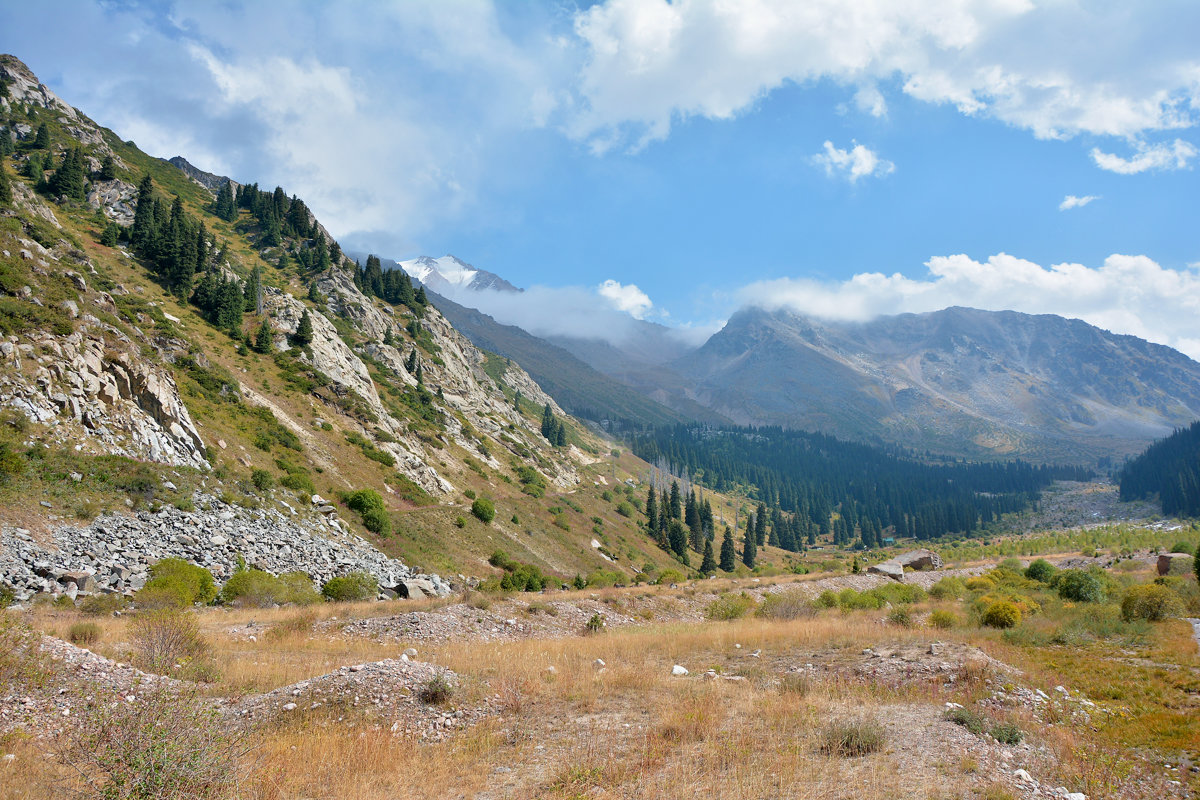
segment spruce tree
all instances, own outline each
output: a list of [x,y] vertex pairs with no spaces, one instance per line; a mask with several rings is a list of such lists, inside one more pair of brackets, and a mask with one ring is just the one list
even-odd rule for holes
[[115,171],[115,163],[112,155],[110,154],[105,156],[102,162],[101,167],[97,175],[97,180],[102,181],[107,181],[114,180],[116,176]]
[[753,569],[755,565],[757,554],[757,538],[752,524],[749,523],[744,537],[742,561],[749,568]]
[[722,541],[719,566],[722,571],[729,572],[733,572],[736,568],[736,547],[732,530],[729,526],[726,526]]
[[682,505],[678,481],[673,481],[670,492],[669,501],[669,514],[671,519],[682,520]]
[[45,149],[49,147],[50,143],[50,135],[49,130],[46,124],[42,123],[37,130],[33,145],[34,149]]
[[269,353],[273,347],[273,336],[271,327],[268,321],[264,319],[257,332],[254,344],[255,350],[260,353]]
[[415,373],[417,365],[417,352],[415,346],[410,352],[404,364],[406,371],[410,374]]
[[105,227],[100,238],[100,242],[103,246],[110,247],[115,247],[117,246],[121,230],[120,226],[114,222],[110,222]]
[[423,371],[422,367],[420,363],[418,363],[416,369],[415,377],[418,386],[423,386]]
[[247,312],[261,313],[262,295],[262,277],[261,268],[256,265],[249,275],[245,284],[244,293],[245,302],[244,307]]
[[705,539],[702,563],[699,570],[705,575],[709,575],[716,571],[717,565],[714,556],[713,548],[711,539]]
[[646,503],[647,527],[652,533],[658,530],[658,511],[657,494],[652,484],[648,490]]
[[1193,569],[1195,574],[1198,581],[1200,581],[1200,546],[1198,546],[1193,560]]
[[544,405],[541,426],[541,434],[552,444],[554,444],[555,436],[555,418],[549,402]]
[[382,339],[382,344],[386,346],[393,346],[395,342],[393,332],[389,326],[385,331],[384,335]]
[[293,336],[293,340],[297,345],[302,347],[311,344],[314,334],[313,326],[309,310],[305,309],[296,331]]
[[11,204],[13,200],[13,196],[11,186],[5,166],[0,162],[0,204]]
[[671,550],[682,560],[684,564],[688,564],[688,550],[686,533],[682,523],[678,520],[671,519],[669,523],[668,530],[668,542]]
[[767,536],[766,521],[767,516],[765,505],[760,503],[755,515],[755,525],[756,545],[760,547],[766,545],[766,534]]
[[8,156],[15,152],[15,143],[8,127],[0,128],[0,157]]

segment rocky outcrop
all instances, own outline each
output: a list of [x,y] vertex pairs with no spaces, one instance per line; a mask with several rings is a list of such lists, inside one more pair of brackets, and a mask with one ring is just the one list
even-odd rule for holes
[[[208,467],[205,446],[169,372],[110,343],[98,329],[103,327],[98,321],[64,337],[42,332],[23,341],[14,335],[0,342],[0,364],[7,368],[0,373],[0,404],[20,411],[35,422],[50,425],[63,443],[75,442],[78,450],[90,442],[94,450],[180,466]],[[110,328],[109,337],[120,333]]]
[[1185,574],[1191,569],[1194,562],[1193,555],[1186,553],[1173,552],[1158,555],[1156,567],[1158,575]]
[[870,566],[868,572],[887,576],[896,580],[903,582],[905,568],[922,571],[941,568],[943,564],[939,554],[927,549],[917,549],[894,557],[886,561]]
[[133,185],[118,179],[93,182],[87,196],[87,202],[94,208],[103,209],[107,217],[113,221],[124,226],[129,226],[133,223],[136,207],[137,189]]
[[181,558],[209,569],[219,583],[234,573],[240,557],[248,564],[275,574],[302,570],[319,586],[332,577],[360,570],[374,574],[386,596],[438,596],[450,593],[450,585],[436,575],[423,575],[378,551],[339,520],[335,511],[298,510],[281,501],[269,510],[252,510],[226,504],[201,492],[192,498],[198,510],[188,513],[171,507],[130,516],[110,515],[99,518],[86,527],[63,526],[53,531],[48,543],[40,543],[26,530],[11,527],[0,531],[0,582],[16,589],[17,600],[27,600],[36,593],[65,594],[73,598],[93,593],[132,593],[146,583],[149,566],[164,558]]
[[8,98],[0,98],[0,109],[9,110],[17,103],[30,105],[51,110],[59,114],[58,121],[71,136],[86,144],[98,147],[104,154],[113,154],[104,139],[102,129],[61,99],[37,79],[25,64],[12,55],[2,54],[0,58],[0,76],[6,80],[8,87]]

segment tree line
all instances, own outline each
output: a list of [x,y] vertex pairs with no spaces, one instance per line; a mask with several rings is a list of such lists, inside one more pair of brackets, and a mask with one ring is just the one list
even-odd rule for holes
[[1200,420],[1152,444],[1140,455],[1127,462],[1119,473],[1119,492],[1121,501],[1140,500],[1158,496],[1163,514],[1185,517],[1200,517]]

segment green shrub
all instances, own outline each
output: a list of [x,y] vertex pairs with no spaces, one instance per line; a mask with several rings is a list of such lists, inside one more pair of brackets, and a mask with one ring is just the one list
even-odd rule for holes
[[975,735],[982,735],[987,728],[988,724],[987,718],[981,714],[966,708],[951,708],[946,711],[944,716],[946,720],[962,726]]
[[336,602],[372,600],[378,595],[379,589],[378,582],[375,577],[363,571],[356,571],[343,576],[333,577],[322,586],[321,593],[325,598]]
[[804,593],[796,589],[783,592],[765,594],[755,613],[757,617],[776,620],[791,620],[801,618],[810,617],[815,614],[815,608],[808,600]]
[[668,568],[661,572],[657,581],[658,585],[668,585],[682,582],[687,578],[682,571],[672,568]]
[[1020,560],[1014,557],[1004,558],[997,566],[996,569],[1015,573],[1021,573],[1024,571]]
[[367,530],[382,536],[388,536],[391,532],[391,520],[389,515],[385,510],[377,509],[370,509],[362,514],[362,521],[364,526]]
[[825,726],[820,735],[820,749],[825,753],[850,757],[862,756],[882,749],[886,741],[886,730],[877,720],[866,718],[859,718],[835,721]]
[[314,587],[311,577],[306,573],[297,571],[280,574],[279,580],[283,587],[283,602],[299,605],[306,605],[321,602],[322,596]]
[[488,563],[493,566],[510,572],[516,568],[517,563],[511,559],[505,551],[497,549],[488,559]]
[[893,609],[887,616],[887,621],[891,624],[901,627],[907,628],[911,628],[913,625],[912,615],[908,609],[902,607]]
[[1154,622],[1184,614],[1183,603],[1178,595],[1165,586],[1152,584],[1131,587],[1121,601],[1121,614],[1124,621],[1143,620]]
[[992,727],[989,732],[992,737],[999,743],[1009,745],[1019,745],[1023,739],[1023,732],[1019,727],[1014,724],[1008,723],[1001,723]]
[[82,613],[95,616],[105,616],[110,615],[114,612],[123,610],[128,604],[128,600],[120,594],[112,593],[100,593],[84,598],[79,605],[79,609]]
[[632,517],[634,510],[632,505],[628,501],[623,501],[616,506],[616,512],[622,516],[627,517]]
[[586,586],[594,588],[606,588],[622,582],[625,577],[623,573],[613,570],[596,569],[589,574],[586,579]]
[[947,576],[936,582],[929,590],[929,595],[940,600],[948,600],[960,598],[966,593],[967,587],[963,580],[956,576]]
[[930,614],[929,621],[930,625],[936,628],[945,630],[956,627],[959,621],[957,615],[950,611],[938,609],[934,611]]
[[261,469],[254,469],[251,474],[251,481],[257,489],[264,492],[270,489],[274,484],[274,478],[267,470]]
[[465,497],[472,500],[476,499],[476,492],[472,489],[466,489],[463,493]]
[[1104,601],[1105,597],[1104,587],[1098,577],[1090,571],[1069,569],[1060,571],[1054,575],[1054,585],[1060,597],[1069,601],[1098,603]]
[[465,527],[466,523],[465,518],[461,516],[457,516],[454,520],[454,524],[456,527],[461,529]]
[[208,643],[201,634],[195,615],[174,609],[169,609],[138,614],[131,627],[131,635],[136,664],[144,670],[163,674],[170,671],[177,664],[183,664],[204,654],[208,648]]
[[1056,568],[1045,559],[1038,559],[1034,561],[1025,569],[1024,574],[1026,578],[1043,583],[1049,583],[1057,571]]
[[223,587],[219,595],[220,602],[225,605],[235,605],[263,607],[289,602],[290,594],[287,584],[278,577],[257,569],[250,569],[233,574]]
[[82,622],[71,625],[68,631],[68,640],[76,645],[85,646],[90,646],[99,640],[101,632],[99,626],[91,622]]
[[709,605],[705,613],[710,620],[731,620],[743,617],[757,605],[755,599],[744,592],[736,594],[727,593],[720,596]]
[[421,701],[429,705],[440,705],[448,702],[454,692],[454,686],[442,675],[436,675],[425,683],[418,692],[418,696]]
[[315,494],[315,485],[310,477],[307,473],[299,472],[294,472],[283,476],[279,480],[280,485],[295,491],[310,495]]
[[136,597],[140,605],[174,605],[180,607],[186,607],[198,603],[208,604],[218,597],[214,579],[210,571],[179,558],[166,558],[150,566],[150,578]]
[[545,587],[547,580],[536,566],[529,564],[518,564],[514,570],[505,574],[500,581],[501,589],[505,591],[518,591],[535,592],[540,591]]
[[1019,624],[1021,619],[1020,610],[1013,603],[1003,600],[999,600],[988,605],[982,616],[982,620],[985,625],[996,628],[1012,628]]
[[601,632],[605,627],[605,621],[602,615],[598,613],[594,613],[585,624],[585,633],[594,634]]
[[485,523],[490,523],[495,518],[496,512],[495,507],[492,501],[485,498],[479,498],[472,503],[471,512],[476,518]]
[[839,603],[838,595],[831,590],[825,590],[818,596],[814,602],[814,607],[827,609],[837,607]]
[[353,492],[346,497],[346,501],[347,505],[350,509],[362,514],[372,510],[384,511],[386,507],[382,498],[377,491],[370,489],[364,489]]

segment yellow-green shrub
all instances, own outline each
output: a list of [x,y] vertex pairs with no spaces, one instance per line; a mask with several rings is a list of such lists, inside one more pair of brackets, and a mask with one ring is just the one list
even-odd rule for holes
[[982,620],[985,625],[996,628],[1012,628],[1019,624],[1021,619],[1021,613],[1017,606],[1005,600],[998,600],[988,605],[982,616]]
[[1153,622],[1180,615],[1184,610],[1182,601],[1176,593],[1164,586],[1152,584],[1131,587],[1121,601],[1121,617],[1126,621],[1141,619]]

